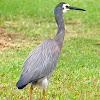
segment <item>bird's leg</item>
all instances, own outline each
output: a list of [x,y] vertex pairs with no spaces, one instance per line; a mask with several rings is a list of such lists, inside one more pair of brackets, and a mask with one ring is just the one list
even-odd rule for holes
[[29,100],[31,100],[31,96],[33,88],[32,84],[31,83],[30,92],[30,96]]
[[45,89],[43,89],[43,99],[45,100]]

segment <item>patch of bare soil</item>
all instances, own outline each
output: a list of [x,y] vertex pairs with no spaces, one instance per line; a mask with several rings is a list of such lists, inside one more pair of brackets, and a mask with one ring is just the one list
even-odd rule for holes
[[0,49],[3,50],[8,48],[9,47],[16,47],[21,45],[16,45],[15,43],[16,41],[20,41],[18,37],[20,37],[18,36],[22,37],[21,34],[18,33],[8,32],[7,29],[6,29],[2,27],[0,27]]

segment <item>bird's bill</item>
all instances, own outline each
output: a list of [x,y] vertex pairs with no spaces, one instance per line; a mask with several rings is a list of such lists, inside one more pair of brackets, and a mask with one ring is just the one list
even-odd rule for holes
[[85,10],[80,8],[68,6],[70,7],[67,7],[71,10],[78,10],[87,11]]

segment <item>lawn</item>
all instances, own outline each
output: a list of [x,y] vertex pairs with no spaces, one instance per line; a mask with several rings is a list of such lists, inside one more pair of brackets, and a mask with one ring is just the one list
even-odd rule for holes
[[[63,15],[65,24],[65,36],[62,49],[57,65],[53,74],[49,82],[48,87],[46,91],[46,100],[100,100],[100,5],[100,0],[72,0],[74,1],[68,0],[63,1],[73,6],[81,8],[86,9],[86,12],[78,11],[68,11]],[[57,31],[57,26],[54,17],[54,13],[53,11],[55,7],[61,0],[34,0],[0,0],[0,100],[29,100],[29,94],[30,84],[26,86],[23,90],[18,90],[16,86],[16,82],[18,81],[20,74],[22,70],[23,63],[30,52],[39,44],[43,41],[48,38],[52,38],[56,35]],[[32,99],[36,100],[40,100],[40,93],[42,94],[42,90],[38,88],[33,88]]]

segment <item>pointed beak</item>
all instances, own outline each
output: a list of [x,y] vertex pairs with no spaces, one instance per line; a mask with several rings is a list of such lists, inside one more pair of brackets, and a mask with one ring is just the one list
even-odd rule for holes
[[80,8],[68,6],[70,7],[67,7],[71,10],[78,10],[87,11],[85,10]]

